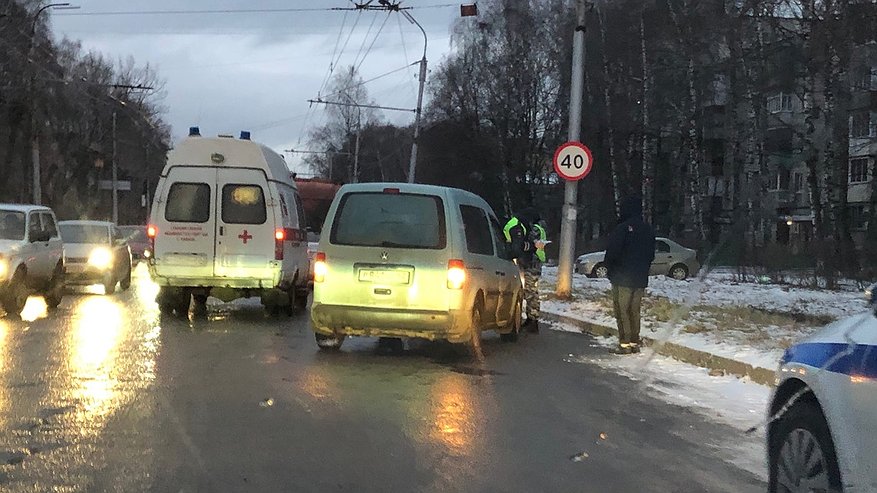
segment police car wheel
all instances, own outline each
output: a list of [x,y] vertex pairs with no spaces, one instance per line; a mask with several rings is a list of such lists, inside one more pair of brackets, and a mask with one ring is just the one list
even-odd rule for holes
[[769,492],[773,493],[822,491],[831,492],[840,492],[842,488],[840,474],[834,446],[825,418],[814,400],[800,400],[790,407],[777,423],[769,438]]

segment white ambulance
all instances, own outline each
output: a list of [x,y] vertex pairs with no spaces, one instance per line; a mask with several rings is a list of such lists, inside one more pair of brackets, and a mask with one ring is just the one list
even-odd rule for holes
[[197,309],[204,309],[207,297],[213,296],[227,302],[242,297],[260,297],[263,305],[273,314],[305,308],[307,302],[309,263],[307,255],[306,223],[302,206],[292,175],[282,157],[267,147],[249,140],[249,132],[241,132],[240,140],[227,135],[216,138],[201,137],[197,127],[191,127],[188,137],[169,152],[167,162],[157,186],[147,233],[151,243],[151,256],[148,261],[151,276],[160,287],[157,301],[162,312],[186,316],[193,298]]

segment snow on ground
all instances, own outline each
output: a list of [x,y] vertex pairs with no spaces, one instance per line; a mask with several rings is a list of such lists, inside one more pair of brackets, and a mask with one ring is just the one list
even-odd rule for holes
[[[565,362],[595,364],[639,382],[647,393],[666,402],[688,408],[712,420],[729,425],[740,433],[717,447],[729,461],[760,476],[765,478],[763,427],[756,433],[748,435],[743,432],[763,421],[770,396],[770,389],[745,379],[729,376],[709,376],[709,370],[679,362],[670,358],[656,355],[649,361],[650,349],[636,355],[620,356],[609,353],[608,349],[618,344],[616,338],[596,338],[592,346],[607,349],[605,355],[591,356],[569,354]],[[575,327],[552,324],[556,330],[574,331]]]
[[[661,341],[667,341],[772,370],[788,346],[818,330],[828,321],[862,312],[866,308],[861,293],[849,291],[823,291],[783,286],[748,283],[734,283],[729,272],[712,273],[703,280],[678,281],[664,277],[652,277],[643,306],[643,335]],[[556,281],[556,268],[545,268],[542,287],[547,298],[542,303],[543,310],[610,327],[616,327],[609,297],[610,284],[608,280],[574,276],[574,300],[569,302],[551,299],[550,293]]]
[[[648,291],[650,295],[664,297],[675,303],[697,305],[751,307],[773,312],[805,315],[815,317],[841,318],[861,312],[865,306],[863,294],[857,291],[838,291],[818,290],[781,285],[735,282],[731,273],[724,271],[710,273],[704,280],[694,279],[679,281],[662,276],[650,277]],[[574,285],[576,290],[591,291],[608,291],[611,286],[607,279],[592,279],[579,275],[574,275]],[[553,267],[545,267],[542,285],[555,285],[557,269]]]

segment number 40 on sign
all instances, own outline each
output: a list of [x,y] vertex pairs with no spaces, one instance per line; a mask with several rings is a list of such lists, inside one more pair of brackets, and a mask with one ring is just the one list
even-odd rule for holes
[[574,141],[565,143],[559,146],[555,152],[553,159],[553,164],[555,172],[564,179],[574,181],[579,180],[587,176],[590,172],[593,166],[593,160],[591,152],[586,146],[579,142]]

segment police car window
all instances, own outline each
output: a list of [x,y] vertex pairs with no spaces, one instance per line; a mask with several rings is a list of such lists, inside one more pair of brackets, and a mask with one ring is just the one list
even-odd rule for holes
[[173,222],[204,223],[208,221],[210,216],[210,186],[204,183],[173,183],[169,189],[167,203],[165,210],[165,220]]
[[238,184],[228,184],[223,187],[222,194],[222,219],[225,224],[263,224],[267,221],[266,205],[263,190],[259,185]]
[[362,246],[373,246],[393,248],[430,249],[444,249],[446,245],[446,227],[443,202],[440,197],[428,195],[396,193],[366,192],[346,194],[339,204],[332,227],[330,242],[337,245]]
[[656,244],[656,252],[667,253],[665,252],[670,252],[670,248],[669,244],[663,241],[656,241],[655,246]]
[[491,234],[490,227],[484,212],[481,208],[461,204],[460,209],[464,226],[467,249],[469,253],[485,255],[493,255],[494,251],[493,240]]

